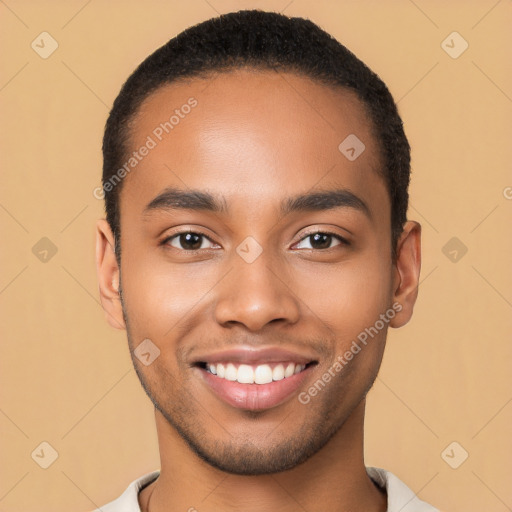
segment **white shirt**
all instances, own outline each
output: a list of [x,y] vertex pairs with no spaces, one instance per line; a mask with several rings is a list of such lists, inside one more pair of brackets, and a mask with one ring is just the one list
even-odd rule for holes
[[[406,486],[401,480],[392,473],[381,468],[371,467],[366,467],[367,472],[371,479],[380,487],[385,487],[387,493],[388,505],[387,512],[439,512],[438,509],[417,498],[413,491]],[[148,485],[159,476],[159,469],[141,477],[130,483],[128,487],[119,498],[96,510],[93,512],[141,512],[138,500],[139,491],[144,487]]]

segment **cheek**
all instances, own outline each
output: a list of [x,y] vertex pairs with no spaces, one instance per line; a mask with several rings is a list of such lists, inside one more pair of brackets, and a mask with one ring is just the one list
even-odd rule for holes
[[159,339],[165,339],[186,328],[190,317],[208,301],[208,292],[212,290],[219,278],[216,273],[212,273],[213,266],[208,267],[199,263],[171,264],[162,257],[155,258],[148,254],[137,254],[136,250],[127,246],[126,250],[122,247],[127,259],[122,261],[122,283],[124,302],[130,321],[130,328],[138,335],[150,337],[150,334]]
[[292,288],[304,302],[308,309],[336,333],[337,337],[344,339],[351,336],[355,336],[366,327],[373,325],[380,315],[388,309],[391,296],[391,273],[382,256],[368,255],[355,257],[337,265],[319,266],[317,271],[313,272],[303,269],[296,273],[296,281]]
[[[325,268],[320,275],[316,275],[314,280],[310,275],[309,281],[303,280],[303,287],[300,291],[308,307],[321,322],[321,328],[328,327],[330,333],[333,337],[333,351],[329,365],[337,376],[341,372],[344,376],[340,379],[335,379],[340,393],[347,393],[342,389],[351,389],[349,396],[358,397],[374,379],[382,359],[388,323],[382,320],[380,315],[386,314],[390,306],[391,275],[386,263],[381,256],[368,253],[363,256],[349,260],[329,270]],[[332,366],[338,361],[337,369]]]

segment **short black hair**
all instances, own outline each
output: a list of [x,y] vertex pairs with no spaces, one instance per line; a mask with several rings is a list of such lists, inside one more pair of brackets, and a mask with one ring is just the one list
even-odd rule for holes
[[115,238],[116,257],[120,263],[120,225],[119,200],[122,182],[112,187],[112,180],[125,162],[129,153],[130,124],[144,100],[162,86],[180,80],[247,67],[262,70],[292,72],[326,85],[337,86],[354,91],[363,104],[372,122],[372,130],[380,150],[381,167],[377,170],[386,183],[391,205],[392,260],[396,261],[397,243],[406,221],[410,175],[410,147],[403,129],[403,124],[392,96],[383,81],[348,49],[310,20],[257,10],[242,10],[213,18],[186,29],[147,57],[127,79],[114,103],[106,123],[103,141],[103,174],[102,178],[106,217]]

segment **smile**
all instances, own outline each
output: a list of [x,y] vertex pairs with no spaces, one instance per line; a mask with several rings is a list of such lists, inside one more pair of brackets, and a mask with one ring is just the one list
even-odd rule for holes
[[304,364],[297,364],[293,362],[275,363],[252,365],[229,362],[215,364],[209,363],[202,363],[203,367],[212,374],[217,376],[218,378],[225,379],[229,381],[236,381],[243,384],[255,384],[262,385],[288,378],[303,371],[307,366]]
[[273,408],[283,403],[297,393],[304,380],[317,363],[315,361],[305,364],[288,361],[257,364],[243,364],[226,361],[222,363],[198,363],[195,367],[200,373],[202,380],[213,393],[224,402],[238,409],[255,410],[261,410]]

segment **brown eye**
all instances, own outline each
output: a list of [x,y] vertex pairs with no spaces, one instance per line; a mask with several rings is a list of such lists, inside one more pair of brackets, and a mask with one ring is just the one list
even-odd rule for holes
[[[349,245],[349,242],[342,237],[336,234],[327,232],[315,232],[307,235],[298,243],[300,244],[309,239],[310,241],[310,247],[298,247],[303,249],[322,250],[330,249],[338,245]],[[339,242],[333,246],[332,243],[334,240]]]
[[195,251],[208,248],[203,245],[204,241],[207,240],[211,242],[207,236],[201,233],[189,231],[177,233],[165,239],[162,243],[164,245],[169,245],[174,248],[181,250],[190,251]]

